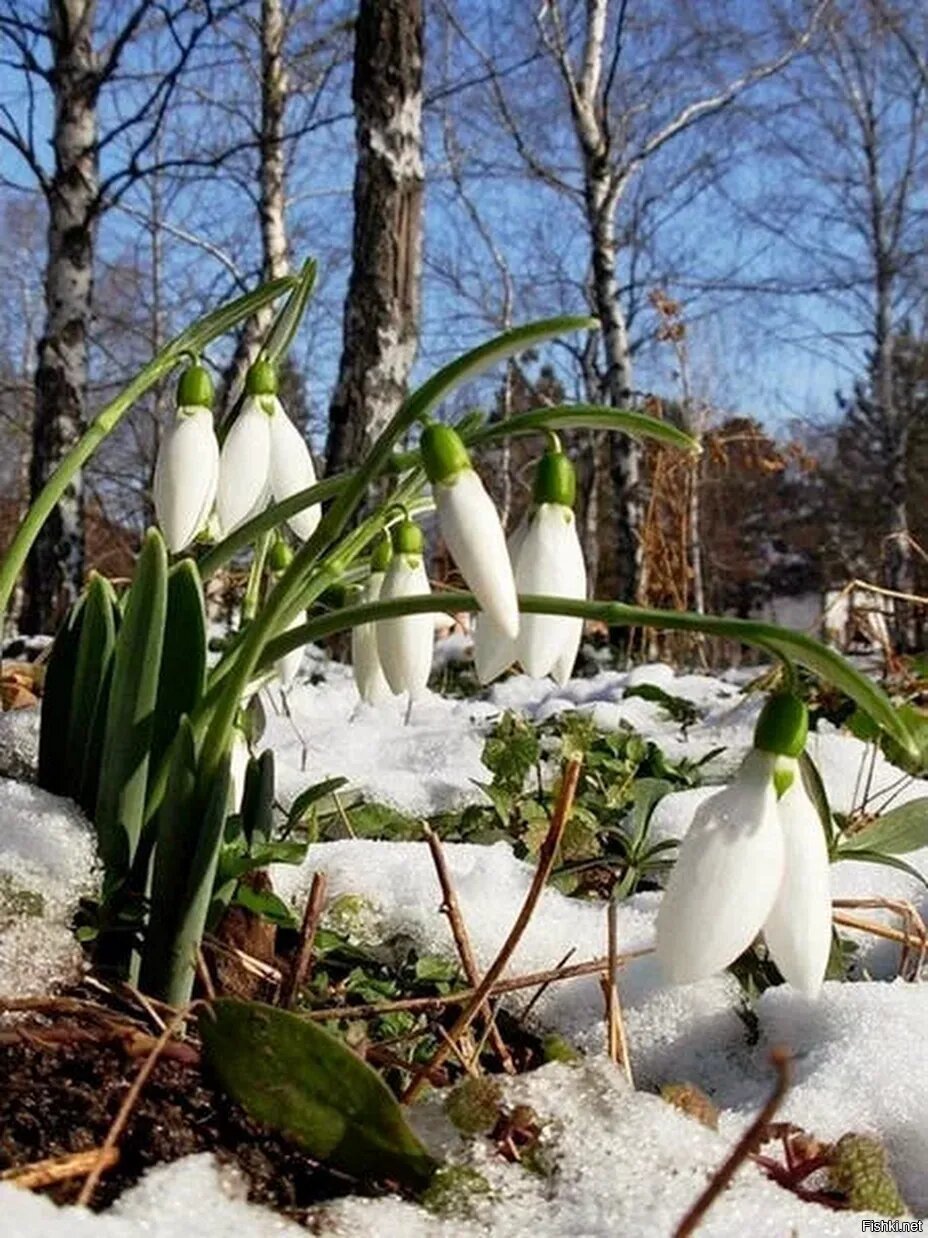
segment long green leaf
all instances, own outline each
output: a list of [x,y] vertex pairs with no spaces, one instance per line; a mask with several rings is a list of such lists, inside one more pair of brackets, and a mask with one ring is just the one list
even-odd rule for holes
[[74,676],[72,701],[67,731],[67,793],[76,800],[80,799],[85,776],[93,723],[101,693],[108,682],[109,666],[116,640],[116,599],[111,584],[94,572],[86,590]]
[[86,431],[57,467],[29,509],[0,565],[0,624],[5,616],[10,597],[33,542],[74,476],[140,397],[167,374],[188,353],[199,353],[212,341],[291,288],[296,281],[292,276],[272,281],[212,312],[185,330],[160,351],[118,396],[103,408]]
[[[762,622],[639,607],[618,603],[581,601],[550,596],[520,596],[519,609],[527,613],[549,613],[600,621],[610,627],[636,627],[686,631],[720,637],[763,649],[788,662],[800,664],[845,693],[906,749],[911,750],[913,741],[889,698],[878,685],[860,673],[839,654],[802,633]],[[258,671],[300,646],[357,625],[408,614],[480,610],[472,593],[448,592],[354,606],[319,617],[270,641],[259,660]]]
[[305,261],[296,285],[274,321],[269,332],[262,351],[270,361],[277,363],[286,355],[301,322],[316,282],[318,269],[316,261],[311,258]]
[[438,1166],[408,1126],[401,1108],[378,1074],[340,1041],[314,1023],[271,1006],[223,998],[211,1004],[200,1017],[199,1026],[206,1062],[224,1090],[257,1120],[288,1135],[312,1157],[365,1182],[393,1182],[418,1189],[426,1185]]
[[897,855],[928,847],[928,798],[923,797],[908,802],[883,814],[865,828],[841,839],[840,852],[843,856],[851,851],[866,850]]
[[100,780],[95,817],[99,846],[110,884],[124,877],[132,864],[143,828],[150,753],[164,635],[167,595],[167,554],[161,535],[153,529],[146,535],[131,586],[124,619],[115,646],[112,680],[101,763]]
[[[165,633],[152,735],[149,769],[150,783],[170,746],[182,715],[191,715],[202,697],[206,682],[207,642],[206,620],[200,576],[192,560],[185,559],[174,565],[168,575]],[[157,802],[152,796],[149,784],[146,817],[150,818],[157,809]]]
[[271,749],[265,749],[257,759],[253,758],[248,761],[242,798],[241,813],[242,828],[249,850],[254,846],[269,843],[273,829],[273,812],[275,789],[275,775],[274,754]]
[[577,428],[621,432],[638,439],[651,439],[664,445],[687,452],[700,452],[698,441],[666,421],[643,413],[589,404],[572,404],[534,410],[495,422],[474,432],[468,437],[469,445],[478,446],[506,438],[551,431],[555,432]]
[[56,794],[68,794],[68,737],[74,685],[85,603],[83,595],[70,608],[54,640],[47,664],[43,690],[38,757],[38,782],[42,788]]

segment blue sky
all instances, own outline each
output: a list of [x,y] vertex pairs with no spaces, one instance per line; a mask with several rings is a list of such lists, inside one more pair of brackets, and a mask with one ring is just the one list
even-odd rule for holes
[[[792,243],[746,221],[745,211],[783,187],[784,169],[730,113],[679,139],[647,169],[661,222],[647,248],[640,296],[646,296],[650,275],[668,294],[686,301],[691,375],[695,390],[723,409],[751,413],[780,428],[796,417],[818,422],[835,414],[834,390],[848,390],[865,365],[865,342],[854,334],[860,322],[839,298],[740,291],[727,285],[790,278],[806,265]],[[464,184],[513,275],[516,321],[560,311],[583,311],[582,285],[588,252],[580,215],[566,199],[527,181],[509,143],[494,125],[484,97],[474,90],[455,96],[448,110],[462,154]],[[250,154],[233,169],[183,186],[142,184],[104,217],[99,236],[101,298],[113,296],[114,269],[150,266],[151,239],[142,223],[151,212],[153,187],[163,191],[166,327],[176,331],[191,312],[234,290],[231,265],[249,279],[257,263],[257,227],[249,187]],[[298,344],[319,431],[337,365],[350,242],[354,128],[349,117],[308,133],[291,152],[289,220],[296,258],[315,252],[322,268],[319,295]],[[429,111],[422,341],[416,376],[492,332],[500,301],[500,280],[448,178],[442,139],[442,114]],[[196,95],[187,86],[170,117],[165,149],[199,150],[222,140],[222,127],[237,131],[239,119],[203,102],[202,94],[223,93],[244,109],[253,97],[246,63],[235,65],[223,42],[203,43]],[[557,77],[536,63],[506,78],[506,90],[528,118],[529,135],[569,177],[576,174],[575,153]],[[643,344],[637,360],[636,387],[670,396],[678,394],[675,359],[666,345]],[[432,31],[427,81],[460,80],[479,65],[470,50],[456,42],[450,63]],[[699,192],[664,192],[682,161],[704,157],[720,165]],[[469,30],[478,46],[507,37],[484,0],[471,0]],[[126,110],[142,85],[136,80],[102,96],[103,129]],[[349,69],[334,72],[320,112],[340,116],[348,107]],[[125,62],[136,78],[155,69],[165,47],[150,37]],[[23,115],[23,80],[8,68],[0,68],[0,100]],[[0,142],[0,177],[29,188],[29,171]],[[780,87],[760,86],[749,99],[752,109],[777,106]],[[36,111],[37,133],[48,135],[48,106],[40,95]],[[96,364],[109,373],[130,361],[124,351]],[[118,145],[104,154],[104,176],[125,157]],[[311,104],[300,98],[290,107],[293,124],[301,124]],[[654,317],[644,310],[636,330],[653,337]],[[503,63],[518,63],[521,48],[504,42]],[[320,6],[319,21],[336,12],[338,0]],[[144,318],[147,290],[143,279],[136,308]],[[670,0],[649,0],[653,11],[671,8]],[[736,17],[757,11],[738,3]],[[672,111],[675,99],[653,101]],[[36,252],[36,279],[43,256]]]

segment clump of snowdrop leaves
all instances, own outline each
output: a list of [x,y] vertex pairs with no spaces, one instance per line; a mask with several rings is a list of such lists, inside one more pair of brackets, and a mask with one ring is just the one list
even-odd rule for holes
[[[534,483],[534,507],[508,540],[518,593],[544,595],[581,600],[586,599],[586,572],[573,509],[576,492],[575,472],[556,437],[539,462]],[[517,660],[532,677],[552,676],[560,685],[568,682],[582,637],[582,619],[550,614],[523,613],[517,638],[513,639],[488,614],[478,616],[474,641],[476,670],[481,683],[488,683]]]
[[[355,626],[352,630],[351,642],[351,658],[354,677],[360,698],[366,704],[377,705],[389,698],[392,693],[383,671],[378,651],[377,625],[372,622]],[[357,599],[364,603],[373,603],[381,600],[387,569],[392,558],[392,549],[389,537],[385,536],[378,544],[371,557],[370,574]]]
[[[308,445],[286,413],[277,395],[278,385],[276,370],[270,362],[261,359],[249,371],[246,381],[244,402],[240,413],[228,432],[220,454],[217,505],[220,524],[224,534],[232,531],[263,509],[271,499],[280,502],[316,484],[317,477]],[[290,517],[288,523],[294,534],[305,541],[313,534],[321,518],[320,506],[314,504]]]
[[[421,613],[381,620],[376,623],[376,650],[387,684],[394,695],[407,694],[412,702],[425,691],[431,669],[434,643],[434,620],[430,613]],[[413,521],[406,519],[394,526],[392,533],[392,555],[380,589],[380,601],[387,601],[428,594],[430,587],[424,563],[424,540],[421,530]]]
[[212,414],[213,388],[209,373],[200,364],[192,364],[183,373],[178,384],[176,417],[161,440],[153,482],[153,500],[157,520],[170,553],[178,553],[187,547],[208,522],[216,496],[219,473],[219,448],[215,433]]
[[802,702],[790,695],[777,695],[768,701],[758,721],[752,751],[747,755],[733,782],[698,808],[675,863],[657,917],[657,955],[667,978],[681,984],[703,978],[733,963],[762,930],[771,956],[785,980],[810,997],[817,996],[824,978],[831,946],[831,908],[828,848],[821,820],[803,785],[797,759],[805,745],[808,715]]
[[473,468],[466,448],[456,430],[431,422],[423,430],[420,447],[424,468],[431,484],[442,535],[464,578],[485,613],[512,640],[518,635],[520,622],[514,577],[503,530],[496,509],[481,480]]

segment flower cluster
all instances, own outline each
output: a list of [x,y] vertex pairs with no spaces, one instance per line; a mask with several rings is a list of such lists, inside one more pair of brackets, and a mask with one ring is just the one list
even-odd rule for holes
[[[443,539],[481,608],[476,624],[474,648],[477,673],[482,683],[488,683],[518,661],[530,676],[552,675],[561,684],[570,677],[582,634],[582,618],[519,612],[518,593],[539,594],[582,600],[586,598],[586,573],[573,510],[576,488],[573,468],[556,439],[538,462],[532,508],[507,542],[496,510],[456,430],[433,422],[425,427],[420,443],[424,467],[431,486]],[[377,704],[391,694],[420,695],[426,684],[432,655],[433,625],[429,616],[415,615],[380,621],[354,630],[353,663],[359,694],[366,703]],[[429,587],[422,560],[422,537],[416,526],[407,521],[394,533],[393,552],[376,551],[362,599],[369,602],[427,593]]]
[[698,980],[726,967],[748,948],[762,930],[769,954],[786,981],[813,998],[823,982],[831,948],[832,922],[828,847],[821,819],[804,786],[798,759],[804,748],[807,730],[806,707],[795,697],[779,694],[768,701],[758,721],[753,747],[744,760],[733,782],[701,805],[680,848],[657,917],[657,956],[667,978],[679,984]]
[[[262,510],[272,497],[277,503],[315,484],[317,479],[308,445],[279,402],[276,370],[270,362],[260,359],[247,373],[243,406],[219,448],[212,415],[213,391],[209,373],[197,363],[185,369],[178,386],[176,418],[163,437],[157,459],[153,488],[155,512],[169,550],[179,554],[205,529],[215,508],[221,533],[229,533]],[[288,522],[294,534],[305,541],[316,530],[321,514],[317,504],[292,515]]]

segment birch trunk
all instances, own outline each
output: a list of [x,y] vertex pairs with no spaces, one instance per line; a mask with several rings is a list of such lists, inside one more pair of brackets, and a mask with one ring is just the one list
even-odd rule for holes
[[[83,431],[88,371],[88,332],[91,316],[94,216],[98,180],[95,96],[96,85],[92,34],[95,0],[50,0],[50,24],[54,65],[53,88],[54,98],[53,145],[55,165],[48,189],[48,253],[45,282],[45,326],[38,344],[29,495],[34,498]],[[84,562],[82,481],[78,475],[70,484],[37,539],[28,562],[21,628],[28,632],[51,631],[82,585]]]
[[[284,59],[284,46],[286,31],[282,0],[262,0],[260,23],[261,83],[261,113],[259,187],[259,216],[262,250],[262,279],[269,280],[289,274],[290,266],[286,224],[285,120],[289,86]],[[267,305],[249,319],[240,335],[226,375],[226,410],[231,410],[241,393],[247,371],[255,359],[273,318],[274,306]]]
[[345,303],[343,347],[337,384],[331,407],[326,455],[330,474],[354,463],[393,416],[404,396],[417,345],[421,264],[421,221],[424,175],[422,149],[422,92],[423,14],[421,0],[361,0],[357,22],[353,93],[356,116],[357,161],[354,188],[354,225],[351,274]]

